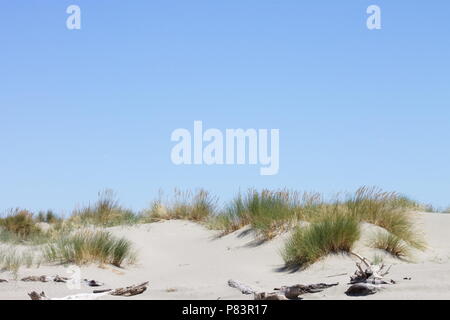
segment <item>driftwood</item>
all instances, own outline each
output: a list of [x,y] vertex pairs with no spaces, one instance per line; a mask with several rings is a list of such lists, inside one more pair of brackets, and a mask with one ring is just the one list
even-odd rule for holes
[[322,283],[318,283],[320,284],[306,285],[302,285],[300,284],[292,286],[284,286],[280,288],[275,288],[274,290],[278,291],[283,294],[286,298],[293,300],[294,300],[298,299],[300,295],[307,294],[317,293],[321,292],[325,289],[340,285],[339,284],[339,283],[328,284]]
[[368,283],[356,283],[349,287],[350,288],[346,291],[346,295],[351,296],[365,296],[374,294],[381,290],[383,288],[379,285],[376,285]]
[[149,282],[146,282],[139,285],[116,289],[109,293],[114,296],[124,296],[128,297],[137,295],[141,294],[147,290],[147,285],[148,287]]
[[62,282],[64,283],[71,279],[68,278],[59,276],[60,275],[52,276],[47,276],[43,275],[41,276],[32,276],[26,277],[21,279],[21,281],[26,282],[49,282],[53,281],[54,282]]
[[95,300],[107,295],[120,296],[131,297],[143,293],[147,289],[149,282],[144,283],[124,288],[119,288],[114,290],[110,290],[94,291],[94,293],[86,293],[71,295],[65,297],[59,298],[50,298],[46,296],[44,292],[38,293],[34,291],[28,294],[32,300]]
[[253,295],[254,300],[260,300],[258,301],[267,300],[287,300],[287,298],[283,295],[281,295],[277,293],[272,293],[260,292],[257,290],[239,281],[233,280],[229,280],[228,285],[233,288],[238,289],[242,294],[247,295]]
[[288,298],[283,295],[282,295],[275,293],[267,293],[264,292],[260,293],[255,293],[254,296],[254,300],[259,301],[275,301],[289,300]]
[[47,282],[52,281],[51,277],[49,277],[44,275],[42,276],[32,276],[26,277],[21,279],[21,281],[26,282]]
[[327,278],[331,278],[336,277],[348,275],[348,273],[340,273],[342,274],[338,274],[327,276]]
[[277,292],[268,293],[259,291],[241,282],[234,280],[229,280],[228,283],[230,287],[238,289],[242,294],[249,295],[253,294],[255,300],[300,300],[300,295],[310,293],[317,293],[322,291],[325,289],[338,285],[339,283],[330,284],[326,284],[322,283],[310,285],[306,285],[282,286],[284,287],[273,289]]
[[[384,264],[378,265],[372,265],[367,259],[363,257],[358,254],[352,252],[351,254],[358,258],[362,263],[356,263],[357,269],[354,275],[350,277],[350,284],[361,283],[369,283],[378,285],[381,284],[393,284],[396,282],[392,280],[385,279],[385,277],[389,272],[392,266],[386,269],[386,267]],[[361,264],[366,268],[364,270]]]
[[4,279],[0,279],[0,283],[8,283],[8,281]]
[[104,293],[97,293],[99,294],[93,293],[85,293],[73,295],[65,296],[67,297],[57,298],[50,298],[46,296],[44,292],[38,293],[34,291],[30,293],[29,292],[29,297],[33,300],[95,300],[103,296],[109,295],[109,291]]
[[238,289],[242,294],[247,295],[255,294],[256,292],[256,290],[245,284],[235,280],[230,280],[229,279],[228,284],[230,287]]
[[[42,282],[44,283],[49,282],[66,283],[72,279],[70,278],[64,277],[58,276],[60,275],[52,276],[47,276],[43,275],[41,276],[32,276],[26,277],[21,279],[21,281],[26,282]],[[81,282],[91,287],[97,287],[105,285],[101,282],[94,280],[83,279]]]
[[356,262],[357,269],[354,275],[350,277],[350,282],[351,286],[349,288],[346,292],[347,295],[352,296],[362,296],[374,294],[383,289],[382,285],[391,284],[395,284],[395,280],[386,279],[385,276],[390,272],[391,266],[387,268],[384,264],[378,265],[374,265],[370,263],[367,259],[363,257],[358,254],[352,252],[351,254],[358,258],[361,262]]
[[46,296],[44,292],[38,293],[35,291],[30,292],[32,293],[28,293],[28,294],[32,301],[33,300],[49,300]]
[[85,279],[81,281],[84,282],[87,286],[94,287],[99,287],[104,285],[104,283],[94,280],[91,280]]

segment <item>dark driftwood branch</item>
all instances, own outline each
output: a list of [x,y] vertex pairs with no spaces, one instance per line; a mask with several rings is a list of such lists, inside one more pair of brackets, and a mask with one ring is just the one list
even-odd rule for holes
[[283,295],[282,295],[275,293],[269,293],[261,292],[263,293],[258,293],[254,294],[254,300],[259,301],[272,301],[276,300],[279,301],[286,300],[290,300]]
[[356,283],[352,285],[351,285],[347,291],[346,290],[346,295],[351,296],[362,296],[371,295],[376,293],[382,289],[381,285],[376,285],[368,283]]
[[[26,282],[51,282],[66,283],[72,279],[66,277],[62,277],[58,275],[54,276],[47,276],[43,275],[41,276],[32,276],[26,277],[21,279],[21,281]],[[94,280],[93,280],[84,279],[80,281],[90,287],[97,287],[105,285],[101,282]]]
[[147,290],[147,286],[149,285],[149,282],[146,282],[139,285],[131,286],[125,288],[121,288],[113,290],[113,291],[109,293],[114,296],[124,296],[128,297],[137,295],[141,294]]
[[241,282],[234,280],[229,280],[228,284],[230,287],[238,289],[242,294],[249,295],[253,294],[255,300],[300,300],[300,295],[310,293],[317,293],[322,291],[325,289],[338,285],[340,283],[326,284],[322,283],[310,285],[305,285],[283,286],[283,287],[274,289],[276,292],[271,293],[263,292],[257,290]]
[[289,286],[285,286],[277,289],[277,288],[274,290],[278,291],[283,294],[286,298],[294,300],[298,299],[300,295],[306,294],[310,294],[322,292],[324,290],[339,285],[339,283],[328,284],[322,283],[318,283],[320,284],[305,285],[297,284],[299,285]]
[[141,284],[127,287],[125,288],[119,288],[114,290],[110,290],[94,291],[94,293],[85,293],[67,296],[62,298],[48,298],[44,292],[38,293],[34,291],[28,294],[32,300],[94,300],[107,295],[120,296],[130,297],[141,294],[146,291],[149,284],[149,281]]
[[29,276],[21,279],[21,281],[26,282],[49,282],[53,281],[54,282],[58,282],[65,283],[70,280],[69,278],[58,276],[60,275],[52,276],[47,276],[44,275],[40,276]]
[[44,292],[38,293],[35,291],[30,292],[32,293],[28,293],[28,294],[32,301],[33,300],[49,300],[46,296]]

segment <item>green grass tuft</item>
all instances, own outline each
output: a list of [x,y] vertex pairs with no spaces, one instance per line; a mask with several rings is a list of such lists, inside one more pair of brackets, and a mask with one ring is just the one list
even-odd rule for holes
[[287,267],[305,267],[319,260],[325,256],[332,253],[346,252],[350,252],[355,242],[359,239],[360,235],[359,221],[353,217],[348,215],[338,213],[339,208],[335,207],[334,211],[328,218],[321,221],[313,223],[307,227],[297,227],[292,235],[285,245],[282,255]]
[[384,192],[377,188],[362,187],[351,197],[345,203],[351,214],[361,221],[367,222],[382,227],[411,246],[421,250],[425,248],[425,243],[423,237],[415,228],[415,222],[410,210],[414,208],[414,203],[406,198],[401,196],[394,192]]
[[200,189],[195,192],[189,191],[183,191],[176,189],[172,200],[164,202],[161,198],[154,202],[150,208],[150,209],[144,211],[141,215],[141,220],[145,222],[150,222],[162,220],[172,220],[176,219],[185,220],[189,220],[197,222],[204,222],[211,218],[215,213],[217,209],[217,197],[213,196],[207,191],[203,189]]
[[131,242],[123,238],[117,238],[111,235],[111,233],[103,231],[83,231],[61,238],[54,243],[46,245],[43,250],[45,258],[49,261],[63,263],[74,263],[79,265],[96,262],[102,264],[111,264],[120,268],[124,262],[132,263],[135,259],[135,254]]
[[70,219],[70,223],[81,225],[97,225],[105,227],[120,225],[133,224],[138,222],[138,218],[133,211],[126,209],[119,205],[118,201],[115,194],[112,190],[107,189],[99,193],[97,202],[84,208],[77,210],[75,210]]
[[373,237],[370,242],[371,247],[383,250],[394,256],[398,258],[407,258],[410,254],[410,250],[407,244],[403,240],[396,236],[388,232],[377,232]]
[[16,273],[19,271],[20,267],[25,266],[28,268],[32,267],[35,264],[39,266],[41,261],[36,256],[34,250],[23,250],[20,252],[18,252],[18,249],[14,247],[10,247],[6,248],[0,248],[0,271],[10,271]]
[[10,211],[5,218],[0,218],[0,241],[5,242],[22,242],[38,237],[42,235],[40,228],[36,224],[36,222],[33,218],[33,214],[26,210],[15,209]]

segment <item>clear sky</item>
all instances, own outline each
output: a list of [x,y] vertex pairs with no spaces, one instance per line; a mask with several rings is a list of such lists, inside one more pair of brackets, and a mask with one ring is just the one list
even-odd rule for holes
[[[374,185],[406,194],[417,200],[440,206],[450,205],[450,1],[382,0],[315,1],[281,0],[136,0],[132,1],[104,0],[23,0],[1,2],[0,11],[0,212],[13,206],[36,210],[49,208],[68,213],[74,206],[95,200],[99,190],[110,188],[115,190],[123,204],[137,210],[146,206],[163,189],[205,187],[225,200],[246,187],[269,188],[289,188],[321,191],[328,195],[341,191],[350,191],[362,185]],[[192,129],[194,120],[202,120],[205,128],[280,128],[280,170],[277,176],[259,176],[259,166],[175,166],[170,159],[172,130],[179,128]],[[366,26],[366,8],[374,3],[382,9],[382,29],[369,31]],[[71,3],[81,7],[81,30],[68,30],[66,9]]]

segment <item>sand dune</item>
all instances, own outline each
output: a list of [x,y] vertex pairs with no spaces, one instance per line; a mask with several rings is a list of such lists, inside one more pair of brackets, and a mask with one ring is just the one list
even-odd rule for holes
[[[340,255],[330,256],[305,270],[292,273],[280,271],[283,262],[279,254],[285,235],[263,244],[257,242],[251,230],[244,229],[223,237],[217,237],[217,232],[209,230],[198,224],[185,221],[167,221],[157,223],[125,227],[116,227],[109,229],[116,235],[124,236],[134,242],[139,254],[138,264],[121,269],[109,266],[99,268],[95,265],[82,267],[82,278],[94,279],[105,283],[105,288],[115,288],[150,281],[150,288],[143,294],[133,298],[138,299],[252,299],[227,286],[228,279],[239,280],[268,292],[283,285],[339,282],[340,285],[317,294],[305,295],[304,299],[350,299],[345,294],[349,277],[355,270],[355,260],[348,256]],[[394,265],[389,276],[398,282],[377,294],[362,299],[450,299],[450,215],[429,213],[420,213],[418,217],[426,236],[429,248],[424,252],[415,252],[413,264],[386,256],[385,261]],[[80,289],[72,290],[62,283],[27,283],[14,280],[14,275],[4,272],[0,276],[10,282],[0,284],[0,299],[28,299],[27,293],[31,291],[43,291],[50,297],[59,297],[84,292],[91,292],[92,288],[83,285]],[[22,268],[17,276],[18,279],[31,275],[67,275],[64,266],[42,266],[38,268]],[[370,259],[376,254],[383,254],[365,246],[365,238],[377,227],[366,224],[362,227],[364,236],[358,243],[355,250]],[[106,296],[101,299],[122,299],[116,297]],[[348,275],[333,276],[344,273]]]

